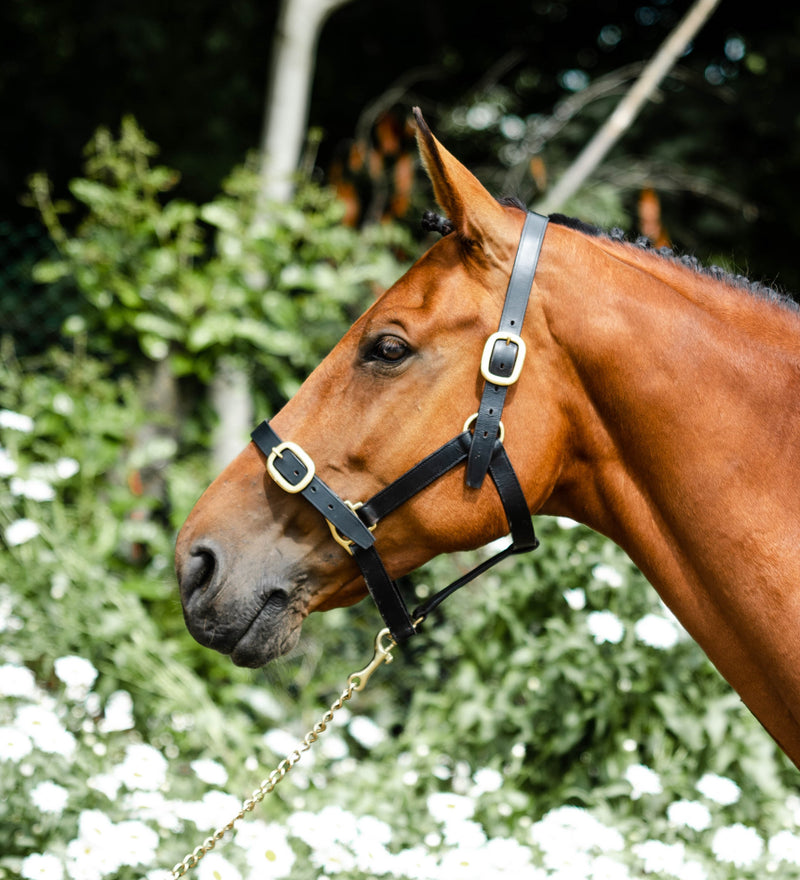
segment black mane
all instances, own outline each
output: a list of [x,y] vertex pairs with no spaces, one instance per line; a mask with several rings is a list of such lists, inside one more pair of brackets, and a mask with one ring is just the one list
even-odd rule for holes
[[[789,296],[757,281],[752,281],[745,276],[728,272],[718,266],[703,267],[697,258],[692,255],[676,255],[672,248],[666,247],[654,249],[649,239],[645,236],[639,236],[632,244],[643,249],[650,250],[664,258],[674,260],[698,273],[726,283],[760,298],[800,313],[800,305]],[[607,237],[614,241],[627,242],[626,235],[622,229],[614,228],[607,233],[598,227],[578,219],[559,214],[553,214],[548,218],[552,222],[594,237]]]
[[[664,247],[655,250],[647,236],[639,236],[634,242],[628,242],[625,232],[619,228],[614,228],[607,232],[592,224],[558,213],[548,215],[551,222],[580,232],[593,237],[606,237],[614,241],[633,244],[641,249],[650,250],[664,258],[674,260],[698,273],[726,283],[764,300],[800,313],[800,305],[788,295],[760,282],[752,281],[743,275],[731,273],[718,266],[703,267],[697,258],[691,255],[676,255],[672,248]],[[432,211],[426,211],[423,217],[422,224],[424,229],[444,235],[448,234],[454,230],[452,223],[446,218]],[[522,201],[514,197],[503,197],[497,201],[505,207],[513,207],[523,211],[529,210]]]

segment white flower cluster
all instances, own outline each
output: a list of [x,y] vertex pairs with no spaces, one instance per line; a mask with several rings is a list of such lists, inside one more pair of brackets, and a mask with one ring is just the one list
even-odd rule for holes
[[[54,464],[31,464],[26,477],[17,476],[20,468],[18,463],[6,449],[0,446],[0,477],[10,477],[9,489],[12,496],[42,503],[52,501],[56,496],[56,490],[52,483],[66,480],[78,473],[81,465],[74,459],[67,457],[59,458]],[[37,522],[27,517],[22,517],[11,522],[5,527],[3,535],[8,546],[14,547],[31,541],[40,534],[40,527]],[[0,409],[0,428],[23,433],[31,433],[35,426],[33,421],[29,416],[6,409]]]
[[[729,778],[706,772],[697,783],[698,800],[675,800],[666,805],[666,819],[676,838],[627,841],[620,831],[580,807],[566,806],[554,809],[514,837],[490,836],[475,816],[482,797],[495,798],[503,788],[503,775],[495,769],[461,770],[459,790],[428,794],[417,827],[429,829],[417,844],[397,847],[392,827],[383,820],[329,804],[314,812],[299,805],[281,824],[256,818],[238,824],[227,848],[207,854],[196,869],[197,880],[257,880],[287,877],[310,870],[320,877],[388,877],[399,880],[483,880],[487,877],[521,880],[627,880],[652,875],[683,880],[709,880],[711,860],[736,871],[769,864],[772,870],[800,867],[800,834],[792,827],[767,838],[743,823],[721,824],[713,812],[735,805],[742,795],[739,786]],[[164,880],[170,875],[157,867],[166,847],[172,852],[176,835],[189,842],[187,850],[239,812],[240,799],[219,789],[229,781],[224,766],[206,757],[190,762],[199,791],[212,785],[194,800],[170,797],[170,765],[159,749],[128,736],[120,756],[104,770],[79,782],[58,778],[59,767],[86,763],[81,749],[102,758],[108,754],[98,739],[113,700],[122,705],[119,728],[112,718],[109,728],[125,731],[132,722],[132,701],[119,690],[94,720],[84,717],[102,706],[92,690],[99,678],[96,667],[80,656],[68,655],[57,659],[53,671],[63,687],[63,702],[39,687],[30,670],[12,661],[0,666],[0,696],[7,699],[0,731],[0,766],[18,767],[21,778],[31,775],[27,798],[40,816],[75,822],[71,835],[54,848],[28,854],[18,864],[23,880],[106,880],[128,867],[149,880]],[[647,765],[632,763],[624,773],[632,799],[666,798],[664,779]],[[280,752],[292,749],[297,741],[285,731],[275,731],[265,739]],[[70,702],[86,710],[79,731],[69,731],[64,724]],[[80,807],[88,789],[108,798],[108,810]],[[51,756],[52,777],[44,778],[33,769],[36,754]],[[375,743],[376,731],[363,725],[354,726],[365,742]],[[795,823],[800,828],[800,798]]]

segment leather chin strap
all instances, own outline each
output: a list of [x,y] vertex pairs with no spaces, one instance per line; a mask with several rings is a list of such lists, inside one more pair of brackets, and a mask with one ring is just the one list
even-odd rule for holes
[[[362,505],[343,500],[316,475],[314,462],[299,445],[282,441],[266,419],[252,432],[252,439],[267,457],[267,471],[274,482],[289,494],[299,494],[327,520],[333,537],[356,561],[372,597],[395,642],[401,643],[414,634],[421,623],[443,600],[509,555],[530,551],[539,546],[525,497],[502,442],[503,430],[500,420],[507,389],[518,378],[526,352],[520,332],[548,219],[529,212],[522,233],[498,331],[487,339],[480,369],[486,381],[479,412],[469,420],[462,433],[440,447]],[[469,487],[480,488],[487,473],[494,483],[504,509],[512,539],[509,545],[410,612],[396,582],[390,578],[376,549],[373,532],[378,522],[451,470],[467,462],[466,480]],[[474,432],[468,430],[474,421]]]

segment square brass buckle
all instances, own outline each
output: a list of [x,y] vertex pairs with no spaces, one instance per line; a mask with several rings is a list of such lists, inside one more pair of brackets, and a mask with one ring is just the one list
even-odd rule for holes
[[[526,353],[526,347],[524,341],[519,335],[501,330],[489,336],[485,344],[481,361],[481,373],[485,380],[495,385],[506,386],[514,384],[518,379],[522,369]],[[509,375],[502,375],[492,372],[491,363],[495,345],[499,340],[509,345],[514,345],[517,349],[512,370]]]
[[[303,491],[313,479],[315,474],[315,465],[310,456],[298,445],[290,441],[285,441],[274,447],[268,457],[266,466],[268,472],[275,483],[286,492],[292,494],[297,494]],[[294,469],[293,475],[298,477],[297,483],[292,483],[278,471],[275,465],[276,458],[282,459],[285,452],[291,453],[298,461],[305,471],[304,475],[301,470]]]

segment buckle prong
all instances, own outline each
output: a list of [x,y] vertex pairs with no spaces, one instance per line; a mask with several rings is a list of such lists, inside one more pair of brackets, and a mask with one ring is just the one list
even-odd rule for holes
[[[526,352],[526,347],[524,341],[519,335],[506,331],[499,331],[489,336],[484,346],[481,362],[481,373],[485,380],[495,385],[506,386],[514,384],[518,379],[524,363]],[[509,375],[500,375],[492,371],[491,363],[495,346],[498,341],[502,341],[509,345],[517,346],[517,350],[512,370]]]
[[[310,456],[298,445],[290,441],[284,441],[277,446],[273,447],[266,464],[267,470],[274,482],[285,491],[290,494],[297,494],[303,491],[313,480],[315,473],[315,465]],[[287,451],[294,455],[307,471],[297,483],[291,483],[275,468],[275,462],[277,458],[283,459],[283,454]]]

